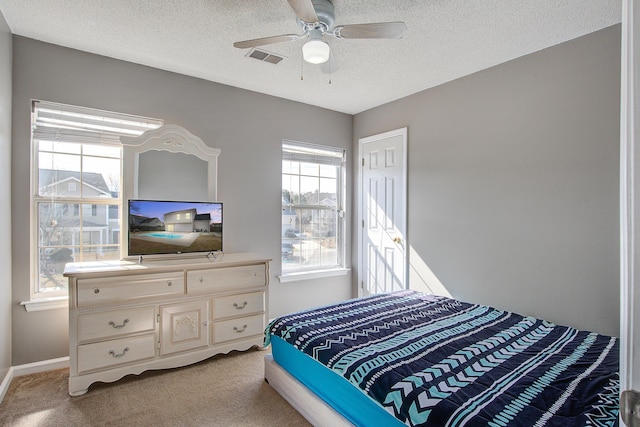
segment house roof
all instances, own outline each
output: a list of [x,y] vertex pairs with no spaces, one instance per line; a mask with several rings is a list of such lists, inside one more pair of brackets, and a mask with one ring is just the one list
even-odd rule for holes
[[162,69],[343,112],[353,114],[598,30],[620,22],[622,2],[618,0],[505,0],[483,1],[454,0],[440,1],[414,0],[333,0],[336,25],[392,21],[404,21],[408,29],[401,40],[351,40],[327,38],[337,64],[329,75],[322,72],[326,67],[302,63],[301,52],[305,39],[263,46],[263,50],[285,58],[276,65],[251,58],[248,50],[233,48],[233,42],[284,34],[301,33],[293,11],[286,0],[217,1],[183,0],[179,2],[164,0],[147,0],[112,2],[99,0],[0,0],[0,9],[13,34]]
[[[39,181],[41,187],[49,186],[61,182],[71,179],[74,179],[80,182],[81,173],[77,171],[56,170],[50,169],[39,169]],[[100,191],[105,193],[110,196],[112,194],[102,174],[90,172],[83,172],[82,176],[84,183],[93,187]]]
[[165,216],[174,214],[186,212],[190,212],[194,213],[198,211],[194,208],[189,208],[191,209],[186,209],[178,210],[170,212],[167,212],[164,214]]
[[153,218],[137,215],[132,214],[128,217],[130,218],[130,223],[136,224],[137,225],[141,225],[157,223],[161,223],[163,222],[156,217],[151,217]]

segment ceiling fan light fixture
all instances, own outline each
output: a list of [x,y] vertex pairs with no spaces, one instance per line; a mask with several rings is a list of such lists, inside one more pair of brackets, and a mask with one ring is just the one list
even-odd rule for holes
[[302,49],[303,55],[304,60],[309,63],[314,64],[321,64],[327,62],[329,58],[330,54],[330,49],[329,45],[325,42],[319,39],[311,39],[304,44]]

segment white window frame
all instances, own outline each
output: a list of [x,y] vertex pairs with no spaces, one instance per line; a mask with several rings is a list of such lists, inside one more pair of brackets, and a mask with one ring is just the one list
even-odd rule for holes
[[[339,148],[288,140],[282,140],[282,161],[288,160],[337,166],[336,184],[337,190],[336,199],[337,205],[335,209],[338,220],[336,226],[336,239],[337,261],[336,265],[324,267],[320,266],[283,270],[278,277],[281,283],[341,275],[346,275],[349,270],[346,266],[346,214],[345,210],[346,202],[346,172],[347,166],[345,149]],[[284,199],[282,209],[298,207],[304,209],[314,209],[319,207],[300,205],[290,203],[286,205]],[[284,236],[281,232],[281,242],[284,243]],[[281,180],[285,172],[281,171]]]
[[[34,100],[32,104],[31,167],[30,230],[30,300],[21,303],[27,311],[34,311],[65,307],[68,299],[68,289],[40,292],[39,238],[38,209],[39,203],[55,200],[55,203],[64,203],[79,207],[80,216],[84,209],[96,210],[98,205],[106,205],[108,211],[110,205],[118,205],[120,214],[118,219],[121,227],[124,216],[122,214],[123,187],[122,178],[123,152],[119,136],[137,136],[148,130],[155,129],[163,125],[162,120],[111,112],[44,101]],[[98,145],[111,145],[120,149],[120,188],[118,196],[113,198],[58,196],[52,198],[39,195],[39,140]],[[90,205],[83,208],[79,205]]]

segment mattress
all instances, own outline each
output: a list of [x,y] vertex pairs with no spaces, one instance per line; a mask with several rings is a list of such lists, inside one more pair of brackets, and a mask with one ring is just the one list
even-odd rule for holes
[[383,409],[384,408],[340,375],[328,369],[322,364],[310,357],[279,337],[275,336],[271,338],[272,354],[273,358],[279,365],[351,423],[357,426],[382,427],[402,426],[405,425]]
[[619,384],[618,365],[618,339],[558,325],[485,306],[412,291],[403,291],[358,299],[280,317],[272,321],[266,329],[265,344],[272,344],[273,359],[355,425],[460,426],[464,425],[503,426],[511,425],[534,426],[612,426],[617,424]]

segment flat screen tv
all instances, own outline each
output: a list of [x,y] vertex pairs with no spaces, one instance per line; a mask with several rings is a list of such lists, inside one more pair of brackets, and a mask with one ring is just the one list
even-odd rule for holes
[[223,205],[219,202],[195,202],[151,200],[129,200],[128,209],[128,256],[136,256],[164,254],[210,253],[223,250],[223,226],[222,219]]

